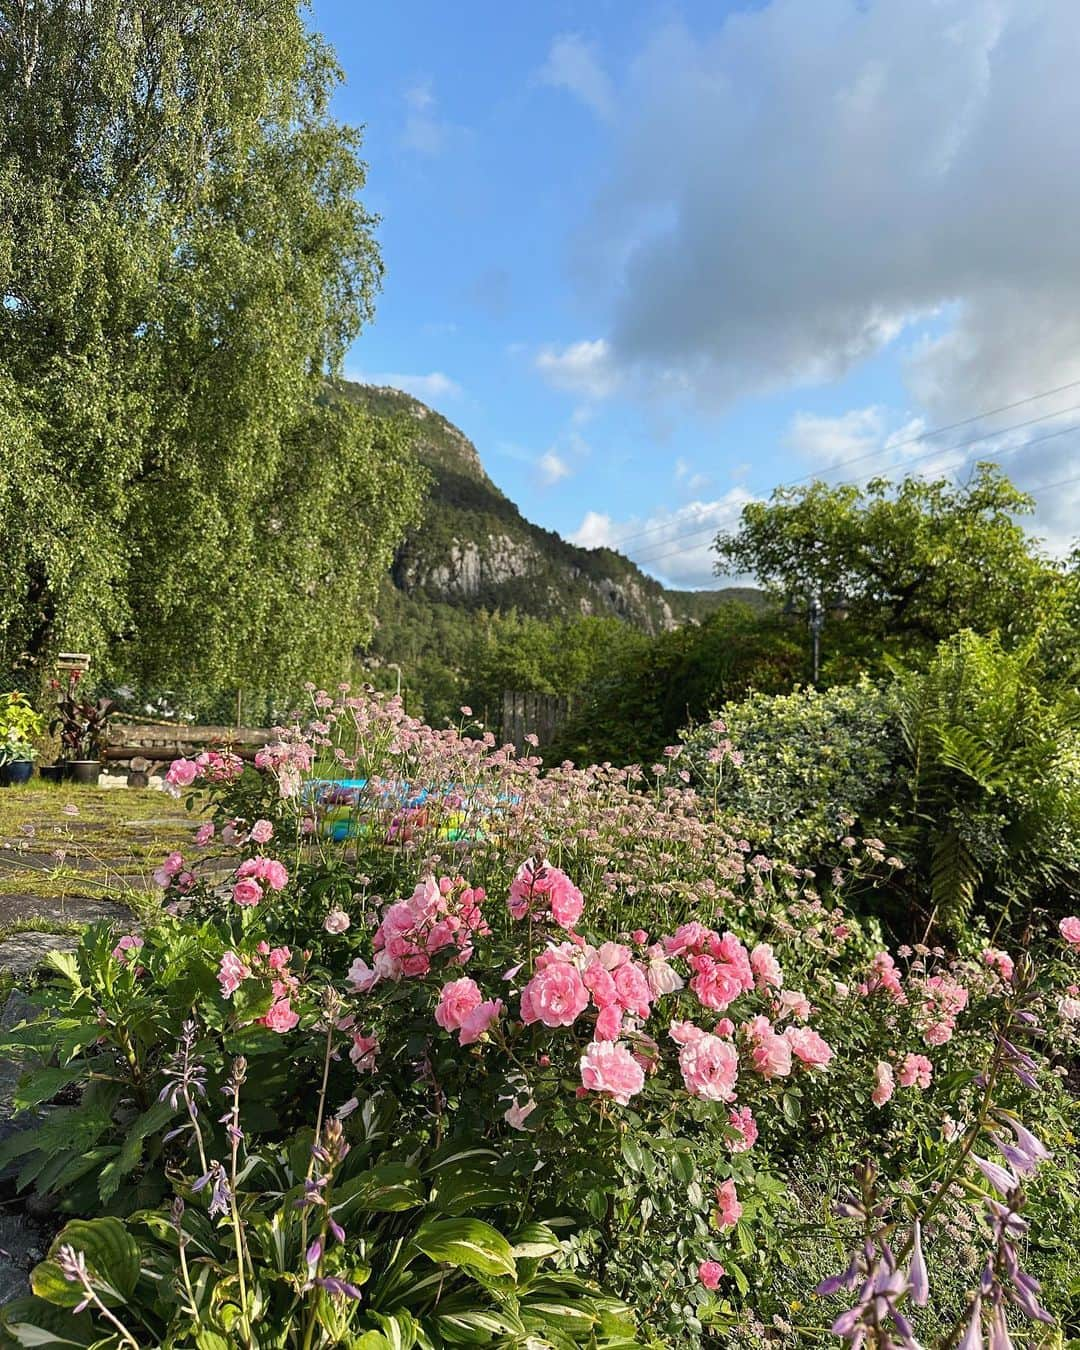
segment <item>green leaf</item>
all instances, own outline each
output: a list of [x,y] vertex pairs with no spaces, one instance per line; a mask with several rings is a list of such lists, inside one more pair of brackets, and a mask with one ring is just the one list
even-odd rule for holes
[[[68,1223],[52,1243],[49,1260],[40,1264],[32,1274],[31,1283],[35,1294],[61,1306],[74,1306],[83,1299],[78,1287],[64,1280],[54,1260],[61,1246],[68,1245],[84,1256],[95,1287],[101,1294],[103,1302],[110,1302],[107,1291],[112,1290],[122,1300],[129,1298],[134,1291],[140,1272],[139,1249],[134,1239],[120,1220],[110,1217],[74,1221]],[[64,1285],[62,1292],[56,1284],[57,1276]]]
[[797,1123],[801,1115],[801,1099],[797,1094],[790,1092],[784,1092],[781,1103],[783,1115],[791,1126]]
[[343,1222],[356,1211],[372,1212],[397,1212],[416,1207],[424,1203],[425,1196],[419,1171],[413,1165],[389,1163],[360,1174],[334,1191],[332,1209],[336,1217]]
[[167,1102],[156,1102],[127,1128],[124,1143],[116,1160],[102,1169],[99,1185],[99,1194],[102,1201],[107,1202],[116,1192],[123,1178],[135,1168],[141,1157],[145,1139],[163,1129],[176,1114]]
[[230,1350],[231,1344],[225,1337],[214,1331],[203,1328],[197,1332],[194,1339],[197,1350]]
[[23,1111],[50,1100],[64,1088],[86,1075],[88,1071],[86,1063],[77,1063],[69,1066],[44,1068],[31,1071],[21,1077],[12,1100],[16,1111]]
[[512,1236],[512,1255],[516,1258],[522,1258],[535,1260],[556,1255],[561,1251],[561,1242],[551,1228],[541,1222],[532,1222],[525,1225]]
[[465,1215],[480,1209],[505,1205],[513,1202],[515,1192],[510,1185],[493,1176],[489,1172],[466,1166],[456,1169],[442,1169],[436,1175],[436,1190],[431,1200],[441,1212],[453,1216]]
[[641,1171],[643,1167],[643,1153],[640,1145],[629,1135],[624,1135],[621,1141],[620,1148],[621,1154],[628,1167],[635,1171]]
[[412,1244],[432,1260],[477,1271],[483,1274],[495,1276],[516,1276],[516,1266],[509,1242],[498,1230],[481,1220],[469,1218],[453,1218],[425,1223],[414,1236]]
[[0,1314],[0,1328],[17,1346],[32,1347],[89,1347],[100,1337],[88,1313],[73,1315],[69,1309],[56,1307],[36,1297],[24,1297],[8,1303]]

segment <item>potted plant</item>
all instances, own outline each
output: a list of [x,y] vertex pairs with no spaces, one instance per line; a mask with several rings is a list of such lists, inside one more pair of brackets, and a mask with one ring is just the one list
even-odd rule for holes
[[35,711],[28,698],[19,691],[0,696],[0,786],[24,783],[31,777],[36,750],[32,738],[41,734],[44,729],[44,718]]
[[109,722],[117,706],[111,699],[103,698],[93,701],[79,697],[80,670],[70,672],[66,688],[54,680],[51,685],[57,690],[57,713],[49,727],[53,733],[59,732],[66,776],[79,783],[96,785],[101,767],[101,759],[108,742]]

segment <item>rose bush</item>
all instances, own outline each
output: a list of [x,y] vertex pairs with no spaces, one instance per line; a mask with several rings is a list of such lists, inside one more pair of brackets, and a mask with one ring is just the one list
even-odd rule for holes
[[[959,950],[885,945],[872,922],[852,918],[844,898],[854,880],[863,892],[892,867],[876,846],[847,845],[845,868],[800,868],[758,856],[691,788],[677,748],[651,771],[548,769],[481,736],[423,728],[392,701],[312,692],[314,717],[284,726],[255,768],[179,761],[169,779],[205,815],[191,853],[164,863],[165,915],[139,936],[91,932],[75,956],[55,958],[62,981],[40,997],[47,1015],[10,1039],[42,1067],[28,1075],[19,1100],[30,1110],[62,1090],[82,1095],[5,1149],[20,1158],[21,1176],[74,1215],[111,1214],[183,1245],[196,1224],[215,1295],[193,1305],[163,1253],[156,1268],[175,1297],[139,1317],[158,1334],[261,1336],[259,1309],[272,1304],[295,1336],[272,1344],[370,1344],[394,1309],[358,1280],[383,1231],[338,1239],[327,1221],[313,1261],[303,1215],[334,1213],[316,1198],[287,1223],[278,1196],[321,1175],[317,1150],[360,1149],[372,1118],[393,1117],[383,1165],[429,1169],[455,1157],[450,1213],[511,1235],[542,1224],[551,1279],[586,1279],[594,1313],[578,1338],[602,1344],[807,1343],[834,1333],[865,1345],[977,1333],[1051,1314],[1066,1328],[1074,1314],[1067,1254],[1079,1236],[1070,1132],[1076,1107],[1063,1082],[1077,1045],[1080,921],[1047,928],[1042,951],[971,941]],[[451,1332],[436,1303],[414,1305],[404,1342],[516,1344],[518,1310],[533,1297],[527,1269],[519,1291],[486,1287],[490,1322]],[[290,1302],[242,1280],[243,1252],[282,1227]],[[83,1288],[72,1240],[37,1291]],[[577,1343],[570,1312],[543,1326],[529,1313],[539,1344]],[[125,1343],[91,1299],[86,1311],[107,1345]],[[426,1224],[447,1200],[437,1186],[424,1200]],[[599,1287],[636,1309],[632,1325]]]

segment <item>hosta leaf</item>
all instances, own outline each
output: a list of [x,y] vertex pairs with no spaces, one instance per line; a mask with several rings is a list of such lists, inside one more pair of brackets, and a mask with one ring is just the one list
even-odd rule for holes
[[466,1215],[483,1208],[489,1208],[512,1203],[516,1194],[513,1188],[488,1172],[467,1166],[439,1170],[436,1179],[437,1189],[432,1200],[441,1212],[453,1216]]
[[452,1218],[425,1223],[413,1237],[413,1244],[431,1260],[474,1270],[492,1276],[516,1276],[516,1266],[509,1242],[495,1228],[481,1220],[469,1218]]
[[7,1304],[0,1315],[0,1326],[4,1335],[15,1345],[29,1347],[75,1347],[84,1348],[93,1344],[100,1334],[94,1327],[91,1317],[86,1313],[75,1315],[68,1309],[58,1308],[36,1297],[24,1297]]
[[[124,1299],[130,1297],[138,1280],[140,1268],[139,1250],[135,1240],[121,1221],[111,1217],[84,1220],[74,1220],[68,1223],[54,1240],[50,1250],[50,1258],[54,1258],[61,1246],[68,1245],[85,1256],[88,1267],[95,1279],[95,1285],[100,1281],[112,1288]],[[75,1292],[79,1292],[71,1285],[67,1286]],[[34,1273],[41,1270],[40,1265]]]
[[557,1254],[561,1249],[561,1243],[553,1230],[543,1223],[533,1222],[523,1226],[512,1238],[512,1254],[517,1258],[539,1259]]
[[332,1209],[339,1221],[344,1222],[351,1214],[359,1211],[378,1212],[396,1212],[416,1207],[424,1203],[424,1189],[418,1169],[408,1164],[389,1163],[362,1173],[334,1191]]

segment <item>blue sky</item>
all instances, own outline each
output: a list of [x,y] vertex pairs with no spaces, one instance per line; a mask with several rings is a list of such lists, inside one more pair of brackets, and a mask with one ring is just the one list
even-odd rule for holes
[[[711,585],[710,535],[777,484],[818,474],[832,481],[905,470],[966,476],[977,453],[1000,460],[1024,487],[1061,484],[1040,495],[1035,529],[1059,552],[1080,528],[1080,424],[1080,362],[1079,7],[1071,0],[778,0],[767,3],[647,3],[643,0],[358,4],[353,0],[315,0],[312,23],[334,44],[347,78],[335,112],[366,127],[367,204],[383,217],[379,233],[387,274],[376,320],[350,351],[347,374],[407,388],[454,420],[476,443],[489,473],[530,518],[584,544],[614,544],[672,585]],[[923,441],[926,431],[1028,398],[1020,407]]]

